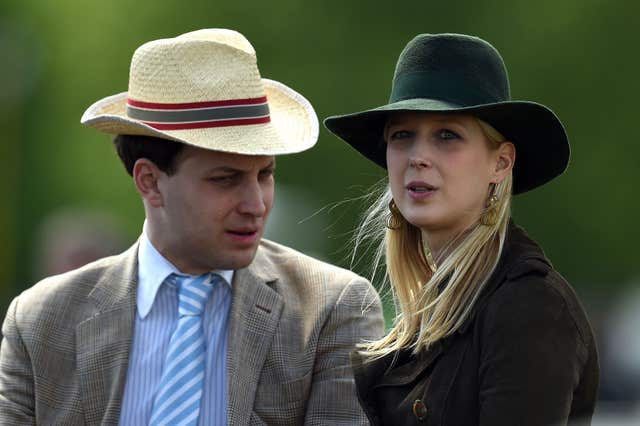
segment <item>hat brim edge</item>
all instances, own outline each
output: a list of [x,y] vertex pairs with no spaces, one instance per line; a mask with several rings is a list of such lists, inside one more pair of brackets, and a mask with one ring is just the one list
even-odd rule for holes
[[[109,114],[101,112],[112,108],[116,105],[121,105],[119,109],[124,111],[128,92],[123,92],[100,99],[87,108],[80,120],[81,124],[109,134],[130,134],[152,136],[223,152],[235,153],[249,155],[278,155],[298,153],[311,148],[317,143],[319,132],[319,122],[316,114],[310,102],[299,93],[284,84],[274,80],[263,78],[262,81],[266,91],[277,93],[279,99],[285,99],[290,103],[286,105],[270,102],[269,106],[272,112],[272,116],[280,113],[286,115],[287,108],[296,108],[298,113],[302,113],[305,122],[302,126],[303,131],[301,137],[286,137],[281,124],[271,122],[281,139],[295,139],[292,143],[288,143],[286,148],[271,148],[257,149],[253,148],[243,149],[230,149],[223,144],[218,145],[214,148],[202,146],[186,138],[182,138],[165,131],[158,130],[146,124],[130,118],[123,114]],[[262,126],[260,125],[248,125],[243,127],[249,129],[253,126]]]
[[[328,130],[350,145],[369,160],[386,169],[386,157],[382,147],[382,133],[388,115],[395,112],[414,111],[445,113],[465,113],[474,115],[492,125],[516,146],[516,166],[514,170],[514,194],[522,193],[543,185],[563,173],[569,164],[570,148],[567,135],[562,123],[553,111],[544,105],[535,102],[514,100],[463,107],[452,103],[433,99],[416,98],[400,101],[367,110],[349,114],[331,116],[324,119],[323,123]],[[552,136],[538,139],[539,133],[545,133],[534,124],[515,130],[511,128],[505,131],[506,123],[505,119],[514,117],[527,118],[545,127]],[[543,154],[547,150],[556,153],[545,160]],[[537,139],[538,145],[531,145]],[[530,138],[526,133],[531,132]]]

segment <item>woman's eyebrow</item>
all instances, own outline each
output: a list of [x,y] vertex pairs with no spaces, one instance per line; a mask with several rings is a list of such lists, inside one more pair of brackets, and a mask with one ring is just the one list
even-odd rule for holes
[[433,120],[441,124],[454,124],[466,129],[468,128],[468,124],[465,124],[465,122],[457,118],[452,116],[448,117],[447,116],[444,116],[440,117],[434,117]]
[[386,128],[389,129],[393,127],[397,127],[401,126],[406,125],[406,120],[392,120],[387,124]]

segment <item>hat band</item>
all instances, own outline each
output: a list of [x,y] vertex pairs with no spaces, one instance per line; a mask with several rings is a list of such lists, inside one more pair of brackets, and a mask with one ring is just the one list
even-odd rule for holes
[[266,96],[258,98],[240,99],[190,103],[149,103],[128,98],[126,112],[128,117],[142,122],[158,130],[178,130],[217,127],[235,126],[266,123],[270,122],[270,112]]
[[464,107],[492,103],[508,100],[508,95],[504,96],[495,96],[476,88],[474,84],[470,84],[463,80],[449,74],[441,74],[431,71],[427,72],[415,72],[398,75],[394,80],[393,86],[389,102],[391,103],[409,99],[420,98],[443,100]]

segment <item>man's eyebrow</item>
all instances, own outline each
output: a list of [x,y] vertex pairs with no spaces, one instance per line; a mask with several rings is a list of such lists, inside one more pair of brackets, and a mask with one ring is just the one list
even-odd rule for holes
[[214,167],[208,170],[208,173],[222,172],[231,173],[243,173],[244,171],[245,170],[238,169],[228,166],[217,166],[219,167]]
[[[235,173],[237,174],[242,173],[246,173],[249,171],[242,169],[236,168],[229,166],[219,166],[208,169],[208,173],[214,173],[218,172],[229,173]],[[275,169],[276,163],[274,159],[270,163],[265,166],[260,168],[260,170]]]

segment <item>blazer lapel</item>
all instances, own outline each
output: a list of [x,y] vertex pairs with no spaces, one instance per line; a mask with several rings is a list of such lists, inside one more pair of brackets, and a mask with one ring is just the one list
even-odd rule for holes
[[227,366],[227,416],[229,424],[245,425],[249,423],[259,378],[283,309],[283,298],[271,287],[276,279],[267,259],[261,254],[260,250],[250,267],[235,272],[232,288],[232,300],[228,330],[228,344],[226,360]]
[[117,257],[113,258],[113,264],[105,268],[104,272],[89,295],[89,299],[93,301],[96,307],[94,315],[79,324],[76,329],[76,357],[82,400],[85,411],[85,419],[88,425],[109,423],[118,424],[124,387],[126,380],[136,308],[137,264],[137,243],[131,249]]

